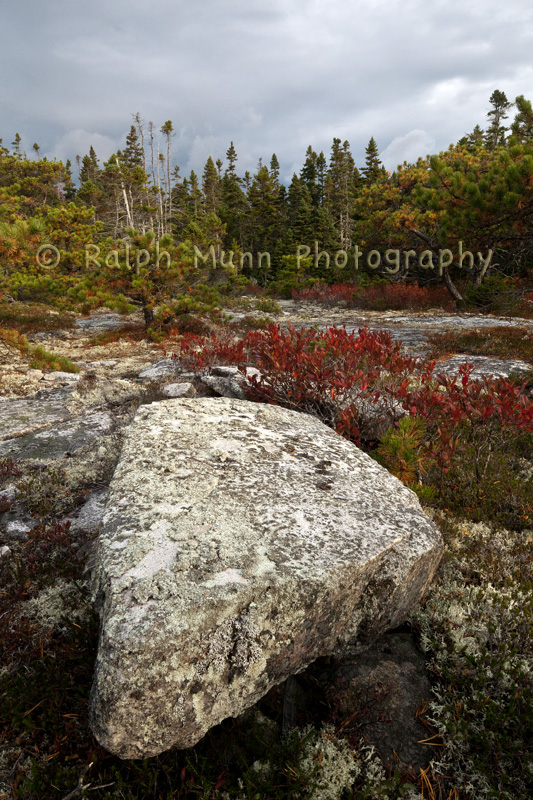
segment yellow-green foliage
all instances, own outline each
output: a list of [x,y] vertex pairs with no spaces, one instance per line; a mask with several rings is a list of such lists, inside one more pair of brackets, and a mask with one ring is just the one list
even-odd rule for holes
[[40,345],[31,345],[26,337],[15,330],[4,329],[0,329],[0,340],[7,345],[18,349],[21,354],[28,356],[31,360],[30,366],[35,369],[75,373],[79,372],[79,368],[67,358],[48,351]]

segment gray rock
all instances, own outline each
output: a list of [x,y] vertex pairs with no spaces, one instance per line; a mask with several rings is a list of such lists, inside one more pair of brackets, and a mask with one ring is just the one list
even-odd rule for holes
[[44,375],[43,380],[51,383],[56,382],[76,382],[80,380],[80,375],[77,373],[69,373],[61,371],[54,371]]
[[77,319],[75,322],[75,327],[80,329],[85,332],[97,332],[101,331],[114,330],[124,325],[127,321],[127,319],[116,313],[106,313],[104,314],[97,314],[84,319]]
[[117,365],[118,362],[116,360],[108,359],[104,359],[100,360],[92,361],[86,364],[87,368],[107,367],[111,368]]
[[65,397],[52,394],[47,397],[37,396],[32,398],[14,399],[0,399],[0,440],[21,435],[68,419],[71,415],[67,407]]
[[246,400],[247,398],[244,388],[247,379],[253,375],[260,376],[259,370],[250,367],[246,369],[246,379],[236,366],[229,366],[223,365],[212,367],[209,375],[201,376],[201,381],[220,396],[232,399]]
[[16,498],[16,490],[15,486],[9,485],[11,486],[6,486],[2,489],[0,489],[0,498],[6,501],[10,502],[14,502]]
[[81,508],[77,516],[73,518],[68,518],[71,524],[71,530],[76,533],[80,531],[94,535],[98,533],[103,518],[105,505],[108,493],[108,490],[101,490],[93,493]]
[[0,547],[0,562],[9,558],[11,554],[11,551],[9,547],[5,545],[4,545]]
[[165,385],[162,389],[162,394],[168,398],[193,397],[196,393],[194,385],[189,382],[184,382],[182,383],[174,383]]
[[33,523],[19,519],[11,520],[6,523],[6,537],[14,539],[27,539],[27,535],[35,523]]
[[440,559],[443,548],[438,530],[422,511],[417,496],[361,451],[310,416],[274,406],[218,398],[171,400],[141,407],[126,434],[122,454],[110,486],[93,577],[94,602],[101,617],[101,634],[90,707],[90,723],[101,745],[122,758],[145,758],[174,746],[190,747],[217,723],[254,705],[272,686],[301,671],[319,656],[357,651],[383,631],[400,623],[428,586]]
[[482,376],[507,377],[513,373],[527,374],[533,370],[533,365],[518,359],[504,359],[484,356],[464,355],[451,356],[437,365],[435,372],[442,372],[454,374],[457,373],[461,365],[468,363],[473,365],[472,377],[477,378]]
[[418,743],[429,736],[427,730],[417,718],[417,713],[431,697],[431,685],[423,654],[416,647],[410,633],[389,633],[382,637],[366,651],[353,660],[337,663],[334,675],[329,675],[329,684],[346,685],[345,691],[340,690],[338,698],[347,718],[357,709],[359,719],[364,719],[364,735],[367,742],[373,744],[384,762],[394,766],[396,761],[395,754],[402,764],[417,769],[427,767],[432,755],[431,746]]
[[72,453],[89,443],[113,430],[113,417],[107,412],[98,412],[89,415],[80,417],[49,427],[39,429],[35,432],[0,442],[0,457],[9,457],[16,461],[22,459],[29,459],[38,461],[42,463],[48,463],[67,453]]
[[178,370],[178,362],[171,359],[166,359],[144,369],[140,372],[138,377],[141,379],[150,380],[154,380],[171,375],[177,374]]

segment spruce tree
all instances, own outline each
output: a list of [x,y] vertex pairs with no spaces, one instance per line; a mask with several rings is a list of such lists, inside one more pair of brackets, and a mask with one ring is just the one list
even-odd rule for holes
[[270,167],[270,172],[273,179],[276,184],[279,184],[279,173],[280,167],[278,159],[275,153],[271,156]]
[[127,169],[132,169],[135,167],[142,167],[144,170],[144,155],[143,150],[139,141],[139,137],[136,128],[132,125],[129,133],[126,139],[126,147],[122,154],[122,162]]
[[317,164],[318,156],[311,146],[309,145],[306,152],[306,157],[302,168],[300,172],[300,177],[305,183],[314,206],[318,206],[320,199],[320,192],[317,180]]
[[365,165],[361,171],[363,174],[365,183],[369,185],[375,182],[383,173],[383,169],[375,139],[372,136],[365,150]]
[[219,173],[211,156],[209,156],[205,165],[202,177],[202,188],[205,213],[216,213],[221,200],[221,182]]
[[338,241],[343,249],[348,250],[352,245],[353,223],[353,214],[359,179],[359,173],[355,166],[348,141],[343,142],[338,138],[334,138],[331,153],[329,167],[326,177],[325,187],[326,201],[325,205],[335,223],[338,233]]
[[232,140],[226,153],[226,157],[228,161],[228,167],[225,173],[235,177],[236,175],[235,165],[237,160],[237,154]]
[[485,133],[485,144],[489,152],[494,152],[497,146],[505,144],[505,137],[508,127],[502,125],[503,120],[507,119],[509,110],[513,104],[509,102],[504,92],[496,89],[492,94],[489,100],[491,104],[492,108],[487,115],[490,124]]

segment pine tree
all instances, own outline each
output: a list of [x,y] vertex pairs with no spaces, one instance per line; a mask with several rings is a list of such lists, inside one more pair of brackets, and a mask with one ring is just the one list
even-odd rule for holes
[[483,146],[484,133],[480,126],[477,123],[472,132],[464,136],[458,141],[458,145],[466,148],[470,152],[474,151],[478,148]]
[[242,187],[242,181],[237,174],[235,167],[238,157],[232,141],[226,153],[228,166],[222,179],[221,188],[221,204],[219,210],[220,216],[226,227],[227,239],[229,243],[235,242],[241,249],[245,249],[246,243],[246,221],[248,206],[247,199]]
[[325,199],[325,188],[327,172],[327,160],[322,150],[318,155],[316,161],[316,175],[317,197],[317,202],[320,207],[323,204]]
[[15,134],[15,138],[13,142],[12,141],[13,152],[17,157],[21,157],[21,137],[19,133],[18,132]]
[[286,222],[288,226],[290,244],[288,247],[292,252],[294,243],[310,245],[314,240],[314,220],[312,199],[306,181],[301,177],[299,177],[294,173],[287,194],[287,211]]
[[197,219],[200,215],[201,209],[201,193],[198,178],[194,170],[191,170],[189,178],[189,198],[190,214],[191,218]]
[[515,104],[517,109],[517,113],[511,127],[512,134],[520,143],[531,142],[533,139],[533,111],[531,101],[525,99],[523,95],[516,97]]
[[249,209],[248,221],[249,225],[247,233],[252,251],[270,252],[274,257],[278,248],[283,229],[279,205],[279,189],[266,166],[260,165],[248,191]]
[[92,145],[90,147],[89,154],[83,157],[80,172],[80,182],[83,183],[89,181],[96,183],[100,172],[98,160],[96,154]]

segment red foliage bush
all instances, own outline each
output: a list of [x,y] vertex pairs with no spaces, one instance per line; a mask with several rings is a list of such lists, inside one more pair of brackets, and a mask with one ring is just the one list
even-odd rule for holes
[[215,364],[227,363],[237,365],[244,374],[248,364],[259,369],[260,375],[248,377],[245,391],[252,400],[280,405],[314,414],[332,427],[357,442],[368,433],[369,427],[364,418],[372,415],[372,404],[379,404],[379,416],[394,419],[397,409],[392,387],[401,385],[402,381],[419,368],[420,360],[402,353],[400,344],[386,331],[369,331],[366,327],[349,333],[343,328],[329,328],[325,330],[283,328],[272,324],[266,331],[249,331],[240,341],[214,336],[203,339],[191,336],[181,344],[180,353],[175,356],[186,370],[203,371]]
[[344,303],[347,307],[374,310],[424,310],[430,308],[440,308],[452,310],[456,307],[445,286],[420,287],[417,283],[390,283],[377,284],[363,288],[352,284],[335,284],[331,286],[320,284],[292,293],[294,299],[306,302],[314,302],[329,306]]
[[353,296],[358,287],[353,284],[335,284],[330,286],[321,283],[317,283],[310,287],[298,290],[293,290],[292,295],[293,299],[304,302],[317,303],[327,306],[333,306],[342,302],[349,306],[351,305]]
[[424,418],[428,431],[434,435],[428,438],[427,451],[444,473],[449,469],[452,458],[470,446],[474,451],[472,479],[478,481],[483,477],[498,437],[513,432],[533,433],[533,405],[520,386],[503,378],[495,379],[491,377],[472,378],[473,365],[464,363],[456,375],[426,373],[422,377],[420,389],[410,390],[403,384],[394,392],[410,415]]

